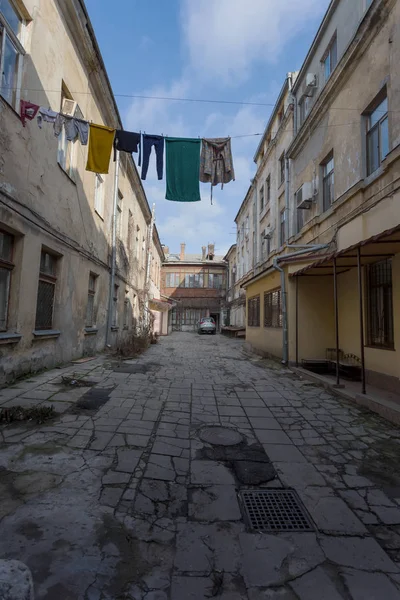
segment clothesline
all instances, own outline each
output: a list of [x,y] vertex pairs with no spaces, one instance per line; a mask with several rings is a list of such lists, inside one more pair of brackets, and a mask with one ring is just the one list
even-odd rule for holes
[[78,138],[82,145],[89,145],[86,170],[99,174],[108,174],[112,151],[114,147],[114,161],[118,152],[133,153],[139,152],[138,166],[142,166],[141,179],[146,180],[151,152],[154,146],[158,179],[163,179],[164,157],[164,145],[166,149],[166,200],[182,202],[195,202],[201,200],[199,182],[211,183],[211,205],[212,203],[212,187],[221,183],[221,190],[225,184],[235,179],[231,148],[231,138],[191,138],[171,137],[128,131],[93,123],[77,117],[45,108],[25,100],[20,100],[20,116],[24,128],[27,120],[32,121],[37,115],[38,127],[43,128],[43,122],[52,123],[56,138],[64,131],[67,140],[73,142]]

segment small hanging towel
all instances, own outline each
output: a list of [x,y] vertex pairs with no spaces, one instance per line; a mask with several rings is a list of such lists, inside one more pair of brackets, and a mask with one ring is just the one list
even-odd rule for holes
[[165,139],[166,147],[166,200],[182,202],[194,202],[201,201],[199,183],[200,151],[200,139],[184,138],[168,138]]
[[26,124],[26,120],[33,120],[39,110],[40,107],[38,105],[28,102],[29,101],[20,100],[20,115],[21,121],[24,127],[25,127]]
[[89,149],[86,170],[101,174],[108,174],[109,170],[109,166],[115,133],[115,129],[95,124],[90,124]]

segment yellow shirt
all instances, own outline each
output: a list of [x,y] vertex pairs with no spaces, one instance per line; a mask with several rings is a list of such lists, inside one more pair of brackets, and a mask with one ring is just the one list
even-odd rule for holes
[[95,124],[90,124],[90,131],[88,157],[86,170],[101,174],[108,174],[109,170],[109,166],[115,133],[115,129]]

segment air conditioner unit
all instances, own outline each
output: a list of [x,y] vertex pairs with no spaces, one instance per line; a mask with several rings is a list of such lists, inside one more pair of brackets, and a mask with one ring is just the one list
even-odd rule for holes
[[317,86],[317,75],[312,73],[308,73],[306,76],[306,80],[305,95],[310,96],[312,96]]
[[301,194],[297,193],[299,197],[297,203],[297,209],[310,209],[312,204],[313,198],[313,187],[311,182],[307,182],[303,184],[301,190]]
[[77,110],[79,108],[77,102],[71,99],[65,98],[63,100],[61,113],[62,112],[65,116],[66,115],[73,117],[74,117]]

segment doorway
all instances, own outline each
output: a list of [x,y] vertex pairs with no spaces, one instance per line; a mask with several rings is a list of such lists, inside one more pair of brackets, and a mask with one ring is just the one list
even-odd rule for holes
[[219,313],[210,313],[210,318],[211,316],[214,320],[216,324],[216,329],[219,333],[220,329],[220,317]]

